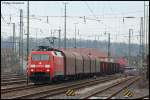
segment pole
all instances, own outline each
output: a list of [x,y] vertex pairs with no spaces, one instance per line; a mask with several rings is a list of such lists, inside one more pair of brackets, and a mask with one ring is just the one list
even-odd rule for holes
[[147,6],[147,52],[149,56],[149,6]]
[[59,46],[58,46],[60,50],[60,47],[61,37],[60,33],[61,35],[61,29],[59,28],[58,32],[59,30]]
[[76,47],[76,24],[78,23],[75,23],[75,49]]
[[130,55],[131,49],[130,45],[131,41],[131,30],[133,29],[129,29],[129,45],[128,58],[128,63],[129,67],[131,67],[130,64],[130,59],[131,53]]
[[27,59],[28,61],[29,49],[29,0],[27,3]]
[[[78,38],[79,36],[79,28],[78,30]],[[77,43],[77,47],[78,45],[79,40]]]
[[[26,57],[27,61],[28,62],[29,49],[29,0],[27,3],[27,59]],[[28,72],[27,74],[27,86],[29,81],[28,76]],[[27,62],[27,67],[28,65],[28,64]]]
[[68,3],[64,3],[65,5],[65,13],[64,26],[64,47],[66,51],[66,4]]
[[142,20],[143,20],[141,16],[140,27],[140,47],[139,52],[140,58],[140,62],[139,66],[143,67],[142,66]]
[[20,13],[20,31],[19,44],[19,53],[20,63],[20,67],[19,74],[23,74],[23,10],[21,8]]
[[110,61],[110,33],[108,33],[108,61]]
[[22,75],[23,73],[23,10],[21,8],[21,31],[22,35],[21,40],[21,56],[22,54],[21,58],[22,56],[21,61],[21,67],[22,65],[21,70]]
[[66,2],[65,5],[65,17],[64,30],[64,47],[66,51]]
[[13,47],[14,55],[16,52],[16,40],[15,27],[15,23],[11,23],[13,24]]
[[149,35],[149,22],[148,17],[149,19],[148,15],[149,11],[148,12],[149,8],[148,7],[150,6],[146,5],[146,11],[147,9],[146,14],[146,56],[147,56],[149,52],[147,51],[149,51],[149,47],[148,43],[149,39],[147,38],[149,38],[148,33]]
[[13,24],[13,59],[12,57],[13,61],[13,66],[16,66],[16,57],[17,59],[16,52],[16,40],[15,27],[15,23],[11,23]]
[[143,67],[143,63],[144,53],[144,30],[143,27],[144,29],[143,23],[144,21],[142,16],[141,19],[141,69]]
[[[146,20],[145,25],[145,58],[147,54],[147,12],[146,15],[145,22]],[[147,6],[145,6],[146,8],[147,11]]]
[[145,0],[144,3],[144,23],[143,34],[144,32],[143,36],[144,46],[143,44],[144,48],[143,47],[144,51],[143,54],[144,52],[144,58],[145,56],[145,51],[146,53],[145,44]]

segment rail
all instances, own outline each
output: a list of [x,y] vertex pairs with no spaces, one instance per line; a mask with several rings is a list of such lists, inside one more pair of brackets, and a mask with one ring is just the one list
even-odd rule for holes
[[[42,87],[38,92],[36,89],[40,89],[38,88],[34,89],[36,90],[32,89],[33,88],[29,89],[30,93],[28,93],[27,92],[28,91],[21,92],[20,90],[20,94],[16,94],[18,95],[15,94],[17,96],[12,95],[11,97],[8,93],[8,95],[4,94],[5,96],[2,95],[2,98],[13,99],[18,99],[31,98],[29,99],[34,98],[34,99],[37,98],[44,98],[51,95],[55,95],[59,94],[64,93],[67,91],[65,90],[69,88],[76,89],[83,88],[84,86],[88,86],[100,83],[101,82],[109,81],[111,79],[119,78],[115,76],[115,78],[113,75],[112,77],[108,77],[101,79],[103,78],[101,78],[94,80],[89,80],[91,81],[87,80],[81,81],[74,83],[70,84],[69,82],[68,85],[59,86],[51,87],[52,86],[46,87],[47,86]],[[14,93],[15,93],[14,91],[13,95]],[[27,93],[25,93],[23,92],[25,92]]]
[[80,99],[87,99],[97,94],[103,93],[104,92],[111,88],[112,88],[119,85],[120,84],[130,80],[135,79],[130,83],[128,84],[116,92],[115,92],[108,97],[106,98],[109,99],[120,92],[122,90],[126,87],[128,86],[137,80],[141,78],[137,77],[136,78],[134,77],[131,78],[128,78],[117,83],[113,85],[111,85],[101,90],[98,90],[92,93],[88,94],[86,94],[86,95],[81,97]]

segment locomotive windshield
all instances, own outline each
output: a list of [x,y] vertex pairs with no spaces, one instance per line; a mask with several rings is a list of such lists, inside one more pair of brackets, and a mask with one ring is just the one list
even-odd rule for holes
[[49,55],[45,54],[32,54],[32,60],[35,61],[36,61],[49,60]]

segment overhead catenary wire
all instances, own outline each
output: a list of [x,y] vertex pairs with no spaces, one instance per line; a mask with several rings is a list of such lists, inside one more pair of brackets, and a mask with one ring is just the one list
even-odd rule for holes
[[92,9],[91,9],[86,1],[85,2],[85,3],[90,12],[92,13],[95,18],[97,18],[94,13]]
[[[46,23],[46,22],[43,22],[43,19],[40,18],[35,18],[35,17],[38,17],[34,15],[34,18],[32,18],[32,19],[39,19],[37,21],[34,21],[37,22],[38,21],[38,22]],[[80,18],[83,19],[84,17],[81,17],[81,16],[67,16],[68,18],[76,18],[77,17],[77,18]],[[105,26],[107,26],[106,28],[111,28],[111,29],[114,29],[113,27],[111,27],[105,24]],[[95,20],[95,19],[88,19],[88,20]],[[51,16],[51,17],[56,17],[56,16]],[[47,16],[43,16],[43,17],[47,17]],[[58,16],[59,18],[60,16]],[[116,27],[115,29],[117,29]],[[50,17],[50,16],[49,16]],[[31,19],[30,19],[31,20]],[[39,20],[40,19],[40,20]],[[87,20],[87,19],[86,19]],[[80,23],[80,22],[79,22]]]
[[[30,15],[30,17],[41,17],[41,18],[54,17],[55,18],[55,17],[61,18],[62,17],[63,18],[64,16],[60,16],[60,15],[53,15],[53,16],[52,15],[35,15],[35,14]],[[68,18],[84,18],[85,17],[85,19],[90,19],[90,17],[93,17],[89,15],[70,16],[69,15],[65,17],[68,17]],[[105,16],[104,18],[123,18],[123,17],[126,17],[126,16]],[[97,20],[97,18],[101,18],[102,17],[102,15],[97,15],[97,18],[94,19],[92,18],[94,20]],[[19,15],[18,16],[14,14],[12,14],[12,17],[19,17]],[[134,16],[135,18],[141,18],[141,16]],[[11,16],[6,14],[3,14],[4,16]],[[24,18],[28,18],[25,15]],[[127,16],[127,17],[130,17],[130,16]],[[131,16],[132,17],[132,16]]]

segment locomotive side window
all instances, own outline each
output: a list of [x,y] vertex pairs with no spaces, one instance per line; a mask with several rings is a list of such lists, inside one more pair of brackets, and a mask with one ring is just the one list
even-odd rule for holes
[[55,51],[54,51],[53,55],[60,57],[62,57],[62,56],[61,52]]
[[32,60],[34,61],[45,60],[49,60],[49,56],[46,54],[32,54]]

